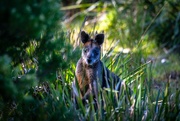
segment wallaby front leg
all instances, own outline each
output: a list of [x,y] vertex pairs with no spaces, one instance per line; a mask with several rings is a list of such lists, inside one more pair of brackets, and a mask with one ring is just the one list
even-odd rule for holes
[[[99,109],[98,96],[98,86],[96,81],[93,81],[93,83],[89,84],[89,88],[87,92],[85,94],[82,100],[83,100],[84,103],[88,98],[89,100],[90,96],[93,96],[93,101],[94,99],[97,101],[95,101]],[[95,95],[95,99],[94,97]]]
[[75,80],[74,80],[72,84],[72,95],[74,104],[77,104],[77,101],[80,99],[82,99],[82,95],[80,91],[77,87],[79,85],[75,85],[77,84]]
[[90,96],[90,94],[93,94],[91,95],[96,97],[94,98],[98,98],[98,87],[96,86],[98,86],[96,81],[93,81],[90,85],[89,83],[89,88],[85,94],[83,98],[84,99],[88,99]]
[[95,97],[96,102],[98,109],[100,109],[100,105],[98,99],[99,99],[98,96],[99,92],[98,94],[98,84],[96,80],[94,81],[93,82],[93,93]]
[[[90,84],[89,83],[89,88],[85,94],[84,95],[82,99],[83,103],[84,102],[88,99],[89,99],[91,94],[92,94],[92,85]],[[93,96],[94,95],[92,95],[92,96]]]

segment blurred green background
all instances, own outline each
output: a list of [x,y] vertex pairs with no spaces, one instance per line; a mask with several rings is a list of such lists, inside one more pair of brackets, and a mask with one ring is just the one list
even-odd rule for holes
[[[35,0],[31,1],[15,0],[10,1],[2,0],[0,2],[0,120],[8,120],[12,121],[17,120],[113,120],[168,120],[172,119],[176,120],[180,120],[180,109],[179,105],[180,99],[179,95],[180,67],[180,0],[60,0],[47,0],[41,1]],[[119,113],[116,114],[116,106],[106,109],[107,113],[103,118],[103,115],[96,112],[94,114],[84,107],[78,110],[75,107],[72,101],[71,90],[71,84],[74,79],[74,74],[76,63],[81,55],[81,44],[79,38],[79,34],[81,30],[85,30],[93,36],[96,32],[104,32],[105,36],[105,42],[102,47],[102,60],[109,69],[119,75],[121,79],[127,82],[127,85],[131,86],[136,96],[135,105],[133,116],[129,115],[129,108],[133,105],[124,103],[118,107]],[[110,101],[108,104],[114,104]]]

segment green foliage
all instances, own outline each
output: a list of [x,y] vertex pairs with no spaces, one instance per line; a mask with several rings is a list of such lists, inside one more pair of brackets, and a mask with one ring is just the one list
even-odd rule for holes
[[[154,15],[154,14],[159,12],[159,14],[157,18],[151,26],[149,31],[151,36],[157,39],[158,46],[159,45],[163,47],[171,48],[174,46],[179,46],[180,44],[180,13],[179,15],[180,9],[180,5],[178,0],[163,0],[159,3],[157,2],[147,3],[148,10],[149,14]],[[150,8],[154,8],[154,11],[151,11]],[[154,17],[153,15],[152,18]]]
[[[53,1],[28,1],[24,2],[23,0],[15,0],[10,2],[3,0],[0,3],[0,27],[1,31],[0,36],[1,37],[0,42],[0,53],[1,55],[5,53],[6,53],[12,57],[13,61],[17,62],[18,63],[21,61],[24,55],[24,49],[30,45],[30,41],[34,40],[43,43],[50,38],[52,38],[52,36],[57,29],[60,28],[59,23],[62,15],[59,11],[59,7],[60,7],[59,3],[60,1],[59,0]],[[16,58],[21,56],[22,58]]]
[[[76,19],[71,20],[71,26],[73,26],[72,21],[75,25],[83,22],[83,29],[88,30],[93,33],[95,31],[104,31],[106,37],[106,41],[109,40],[103,47],[103,57],[102,59],[108,68],[117,74],[132,88],[134,97],[129,101],[130,103],[125,102],[126,97],[127,98],[132,96],[128,93],[127,95],[121,95],[120,100],[116,98],[118,105],[116,105],[116,101],[112,99],[112,95],[115,96],[115,92],[109,89],[100,91],[103,92],[103,99],[105,102],[106,107],[102,107],[96,112],[94,111],[91,100],[88,107],[81,106],[81,101],[79,101],[80,109],[78,109],[83,116],[79,116],[81,120],[173,120],[179,120],[179,89],[175,88],[179,86],[179,78],[178,73],[175,79],[171,79],[172,74],[170,74],[164,80],[166,72],[173,70],[178,70],[177,66],[179,62],[178,58],[172,61],[168,55],[158,55],[158,51],[155,42],[159,43],[159,39],[164,44],[170,47],[179,45],[179,14],[179,4],[177,0],[171,1],[167,0],[157,1],[131,1],[133,0],[120,1],[116,0],[110,1],[99,1],[94,3],[90,0],[88,2],[92,3],[85,9],[86,4],[80,4],[76,3],[76,5],[69,7],[65,7],[64,9],[72,10],[75,8],[81,8],[79,12],[75,13],[69,20],[76,17]],[[126,48],[130,48],[130,53],[127,54],[120,51],[119,47]],[[170,62],[164,64],[160,62],[162,58],[166,58],[167,57]],[[155,77],[157,75],[164,77],[157,81]],[[79,3],[87,3],[83,0]],[[154,59],[154,55],[159,57]],[[160,69],[164,73],[159,73]],[[101,110],[105,109],[105,113],[106,114]],[[115,43],[120,40],[118,44]],[[170,27],[172,28],[167,28],[166,26]],[[105,93],[109,90],[109,93]]]
[[[64,102],[68,99],[70,99],[70,95],[68,95],[65,91],[61,91],[67,89],[67,87],[62,85],[59,85],[59,87],[55,89],[53,85],[50,87],[49,87],[51,92],[50,93],[45,91],[47,88],[48,87],[43,87],[46,85],[42,85],[39,89],[42,88],[39,92],[37,87],[36,90],[37,91],[32,93],[34,93],[34,98],[28,98],[26,94],[26,98],[20,102],[14,110],[11,116],[15,119],[13,120],[25,120],[23,119],[30,120],[73,120],[74,116],[75,118],[75,113],[71,113],[75,110],[73,110],[73,106],[71,104],[70,106],[68,102]],[[29,93],[31,96],[30,92]],[[44,94],[43,92],[44,90]]]
[[9,98],[13,98],[13,96],[17,94],[17,89],[14,84],[12,80],[12,76],[11,73],[12,69],[10,65],[11,64],[11,60],[7,55],[5,56],[1,56],[0,63],[1,70],[0,71],[0,82],[1,80],[0,84],[1,88],[0,89],[1,95],[4,99]]
[[[81,26],[93,32],[95,28],[100,31],[105,29],[106,43],[103,45],[102,60],[109,69],[119,75],[122,80],[125,84],[119,91],[109,88],[99,90],[99,95],[103,94],[96,100],[101,104],[99,109],[95,110],[92,98],[87,105],[83,105],[81,99],[78,100],[79,108],[77,108],[73,101],[71,91],[71,83],[74,79],[75,64],[80,56],[80,48],[72,49],[71,42],[75,47],[77,44],[72,42],[72,36],[76,33],[67,34],[61,24],[62,17],[60,4],[60,0],[30,1],[26,1],[18,0],[9,2],[4,0],[0,2],[0,120],[180,120],[180,113],[179,103],[180,97],[179,82],[179,78],[178,74],[179,68],[175,68],[180,63],[175,59],[170,61],[177,64],[171,66],[169,62],[164,67],[162,63],[156,63],[152,60],[149,61],[147,58],[149,54],[156,53],[156,47],[152,39],[157,38],[164,38],[162,42],[169,43],[168,46],[179,44],[179,7],[177,1],[152,1],[134,1],[130,0],[121,2],[115,0],[111,1],[99,1],[94,4],[90,1],[79,0],[77,3],[86,3],[65,8],[61,10],[72,10],[79,7],[80,12],[74,14],[84,19],[84,15],[89,15],[88,21],[95,16],[105,18],[97,24],[89,22],[90,26]],[[177,73],[176,78],[173,78],[171,73],[165,79],[166,69],[170,68]],[[129,48],[130,52],[120,51],[120,45],[123,48]],[[159,78],[155,78],[159,73],[158,69],[164,72]],[[83,23],[78,17],[78,23]],[[161,83],[155,79],[161,79]],[[126,89],[130,87],[132,92]],[[115,40],[110,42],[106,40]],[[173,40],[172,44],[169,40]],[[174,28],[169,29],[170,26]],[[153,70],[155,67],[156,71]]]
[[[57,90],[60,88],[52,88],[60,78],[62,78],[59,74],[63,70],[67,69],[74,60],[70,58],[77,53],[70,52],[71,47],[66,40],[65,32],[63,32],[61,24],[62,15],[60,9],[60,0],[50,1],[49,0],[43,1],[25,1],[19,0],[10,2],[4,1],[0,1],[0,13],[1,17],[0,22],[0,120],[40,120],[71,119],[74,117],[74,113],[71,113],[72,105],[70,109],[68,104],[62,96],[65,95],[64,91],[61,91],[62,88],[67,88],[67,86],[61,85],[60,91]],[[68,99],[72,98],[69,90],[65,92],[68,94]],[[59,87],[60,83],[58,83],[58,87]],[[73,117],[67,117],[71,115]]]

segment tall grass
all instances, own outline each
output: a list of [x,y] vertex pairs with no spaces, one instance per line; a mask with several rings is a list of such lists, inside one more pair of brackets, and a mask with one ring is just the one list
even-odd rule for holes
[[[106,50],[102,52],[102,60],[105,66],[118,75],[121,79],[124,85],[120,90],[115,90],[111,88],[102,89],[99,83],[99,96],[97,102],[100,104],[98,109],[96,110],[94,106],[94,101],[91,97],[87,105],[83,105],[81,98],[77,99],[77,104],[74,103],[72,96],[72,90],[71,83],[75,78],[75,74],[74,76],[76,62],[72,62],[69,69],[60,71],[61,79],[57,80],[56,87],[52,84],[50,87],[51,91],[51,95],[48,95],[51,100],[46,100],[46,97],[42,97],[45,101],[45,105],[47,102],[47,114],[50,118],[55,116],[55,119],[64,120],[78,120],[82,121],[86,120],[95,121],[100,121],[98,120],[106,121],[113,120],[117,121],[126,120],[133,120],[137,121],[142,120],[176,120],[176,121],[180,120],[180,90],[177,88],[174,90],[170,83],[171,83],[171,79],[159,87],[154,83],[154,79],[152,73],[153,61],[142,62],[143,54],[142,56],[143,50],[139,45],[138,47],[139,51],[135,53],[129,53],[117,52],[116,49],[118,46],[113,42]],[[177,87],[179,87],[180,85],[177,81]],[[128,91],[129,87],[132,91]],[[79,59],[81,54],[79,52]],[[80,48],[77,47],[75,50]],[[75,52],[71,50],[69,51]]]
[[[105,22],[106,26],[99,26],[102,28],[100,30],[104,29],[107,30],[105,34],[109,35],[111,37],[105,39],[112,38],[114,41],[117,37],[121,39],[119,45],[117,40],[117,42],[111,42],[105,43],[105,49],[103,46],[102,56],[102,60],[105,65],[112,71],[116,73],[125,83],[125,87],[119,91],[119,97],[116,96],[118,93],[112,89],[102,89],[98,92],[104,96],[98,98],[100,104],[102,99],[105,105],[98,110],[94,112],[93,106],[90,101],[88,107],[83,106],[76,111],[83,111],[81,119],[94,120],[180,120],[180,110],[179,103],[180,99],[179,95],[180,91],[179,89],[174,87],[172,83],[176,83],[177,88],[180,85],[178,76],[174,81],[169,77],[167,81],[161,80],[161,85],[157,84],[153,74],[157,72],[154,67],[155,63],[153,59],[148,60],[148,59],[144,57],[144,51],[149,51],[148,49],[156,53],[155,49],[153,44],[146,43],[147,39],[151,39],[146,34],[147,32],[163,9],[164,7],[162,6],[156,15],[152,20],[149,25],[145,28],[142,27],[142,23],[145,24],[145,18],[147,13],[143,13],[141,8],[135,8],[138,14],[142,14],[145,16],[136,16],[136,18],[130,17],[131,13],[119,15],[119,14],[113,12],[113,9],[109,9],[109,17]],[[134,47],[130,49],[130,53],[125,53],[117,51],[119,46],[120,45],[128,48],[128,43],[130,47]],[[136,35],[132,37],[130,33],[127,34],[126,29],[130,29],[121,27],[125,24],[133,30],[138,29],[132,32]],[[132,90],[132,94],[126,92],[125,88],[130,87]],[[136,25],[131,21],[137,19]],[[114,8],[116,12],[118,11],[117,6]],[[108,22],[113,25],[108,26]],[[100,24],[104,25],[102,20]],[[136,40],[138,44],[136,46],[135,42]],[[124,16],[126,19],[122,19]],[[126,20],[129,22],[124,22]],[[93,28],[90,26],[91,30]],[[111,27],[107,29],[106,27]],[[142,33],[137,33],[139,31]],[[145,56],[147,57],[147,53]],[[96,11],[96,9],[93,10]]]
[[[112,71],[119,75],[123,83],[124,81],[124,86],[118,91],[110,88],[102,89],[99,84],[99,96],[97,100],[101,106],[96,111],[94,107],[94,102],[92,98],[89,101],[87,105],[83,105],[82,100],[79,98],[77,102],[78,108],[73,102],[71,90],[71,83],[66,84],[66,82],[72,82],[73,73],[75,68],[71,69],[73,70],[68,69],[68,73],[64,75],[67,78],[62,78],[62,84],[58,84],[58,88],[54,89],[55,93],[57,90],[59,93],[58,97],[62,97],[66,108],[75,111],[73,112],[75,119],[73,120],[91,120],[95,121],[102,120],[139,120],[180,120],[180,110],[179,103],[180,99],[179,94],[180,96],[180,90],[177,88],[171,87],[171,79],[170,79],[160,87],[155,87],[157,86],[154,82],[152,74],[153,61],[150,61],[143,63],[139,60],[142,56],[141,53],[124,53],[120,52],[120,53],[115,52],[115,48],[118,47],[113,45],[105,52],[103,52],[102,60],[107,67]],[[126,89],[130,87],[132,91]],[[138,55],[140,57],[133,58]],[[180,85],[177,83],[177,87]],[[72,65],[73,67],[76,65]],[[102,97],[100,96],[102,93]]]
[[[9,110],[9,109],[4,112],[0,112],[0,121],[2,119],[23,120],[25,119],[30,120],[78,120],[82,121],[86,120],[97,121],[101,120],[104,121],[113,120],[117,121],[126,120],[171,120],[180,120],[180,92],[178,78],[173,81],[170,76],[167,81],[162,83],[160,86],[156,84],[154,80],[153,73],[154,61],[142,61],[143,55],[143,48],[141,48],[140,43],[135,49],[139,51],[129,53],[125,53],[117,51],[118,46],[118,42],[111,42],[113,43],[104,45],[109,48],[106,50],[103,46],[102,53],[102,59],[101,59],[106,67],[120,77],[124,84],[120,90],[115,90],[111,88],[102,89],[99,83],[99,92],[97,102],[100,104],[97,111],[94,106],[94,101],[91,97],[87,105],[83,105],[81,98],[77,99],[77,104],[75,104],[72,94],[72,89],[71,82],[75,79],[75,75],[74,75],[76,63],[81,54],[80,53],[81,48],[77,47],[73,50],[68,49],[70,54],[68,56],[73,59],[69,63],[69,68],[65,70],[58,70],[56,75],[57,77],[54,82],[46,82],[39,85],[28,90],[23,99],[19,102],[15,102],[13,107]],[[66,39],[67,39],[69,43],[72,38],[76,33],[72,32],[73,33],[68,34]],[[26,49],[30,55],[32,50],[34,52],[34,42],[31,47]],[[38,64],[34,64],[30,63],[28,68],[37,68]],[[122,35],[121,40],[127,40],[128,36],[127,38]],[[76,39],[72,45],[77,46]],[[5,118],[2,116],[11,116]],[[23,72],[24,67],[20,70]],[[25,104],[23,100],[27,100]],[[85,22],[83,22],[82,29]],[[30,97],[33,96],[34,100]],[[88,10],[84,12],[88,13]],[[1,103],[0,107],[2,107]]]
[[[0,114],[3,115],[7,114],[6,116],[10,115],[11,117],[6,119],[11,119],[18,120],[22,119],[33,120],[88,120],[97,121],[101,120],[105,121],[110,120],[118,120],[116,121],[125,120],[176,120],[176,121],[180,120],[180,109],[179,105],[180,97],[179,83],[177,79],[174,87],[171,77],[159,87],[154,82],[152,73],[153,65],[153,61],[148,61],[143,63],[141,60],[142,56],[141,51],[137,53],[127,53],[119,52],[115,51],[118,46],[112,43],[107,50],[102,52],[102,60],[105,66],[109,68],[111,71],[116,73],[121,79],[124,84],[120,90],[115,90],[111,88],[102,89],[99,83],[99,96],[97,100],[100,105],[97,111],[94,107],[94,101],[91,97],[87,105],[83,105],[81,98],[77,99],[77,105],[74,103],[72,95],[72,88],[71,83],[75,78],[74,71],[75,73],[76,60],[73,60],[70,64],[68,69],[64,70],[59,70],[57,73],[57,80],[53,82],[46,82],[36,87],[31,88],[24,96],[24,98],[19,102],[15,102],[15,107]],[[69,53],[75,53],[79,56],[75,58],[78,59],[81,55],[79,52],[72,49]],[[127,90],[130,88],[132,91]],[[33,96],[34,100],[30,97]],[[23,100],[26,100],[25,104]],[[80,48],[75,48],[78,50]],[[73,57],[73,54],[70,55]]]

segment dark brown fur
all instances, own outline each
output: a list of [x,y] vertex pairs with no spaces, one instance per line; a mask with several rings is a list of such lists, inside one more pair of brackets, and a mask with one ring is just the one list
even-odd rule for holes
[[[84,101],[90,98],[88,97],[91,95],[96,99],[98,98],[98,94],[99,88],[107,88],[120,89],[121,85],[121,82],[118,76],[117,76],[106,68],[103,64],[100,59],[100,56],[97,61],[91,65],[87,64],[86,60],[84,59],[89,58],[90,58],[88,54],[82,54],[82,56],[77,63],[76,67],[76,71],[75,74],[77,79],[78,80],[73,82],[73,89],[74,95],[75,97],[80,96],[80,98]],[[97,36],[95,36],[95,40],[89,38],[88,34],[84,33],[81,33],[81,39],[83,43],[83,47],[85,48],[92,49],[96,48],[96,51],[98,48],[99,53],[100,55],[101,45],[103,43],[104,39],[105,38],[101,37],[103,35]],[[76,81],[78,85],[80,90],[80,94],[77,93],[76,83]],[[103,38],[103,41],[99,41],[98,39],[102,40]],[[87,57],[84,57],[85,56]]]

